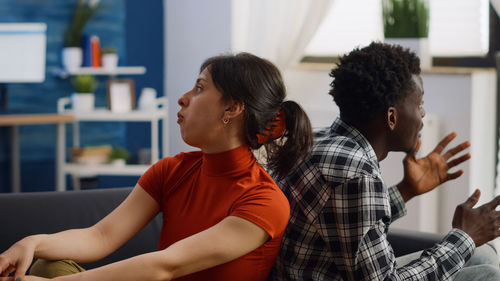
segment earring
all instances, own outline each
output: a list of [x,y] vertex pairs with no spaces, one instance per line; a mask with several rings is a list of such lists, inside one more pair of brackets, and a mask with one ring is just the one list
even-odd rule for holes
[[226,119],[222,118],[223,125],[224,123],[225,125],[229,123],[229,119]]

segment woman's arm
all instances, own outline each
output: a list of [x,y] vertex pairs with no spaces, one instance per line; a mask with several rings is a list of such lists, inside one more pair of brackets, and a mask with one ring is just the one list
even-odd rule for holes
[[35,257],[52,260],[67,259],[71,259],[77,262],[90,262],[102,259],[114,251],[130,239],[148,223],[159,211],[159,205],[141,186],[137,185],[129,195],[120,205],[104,218],[96,224],[91,227],[83,229],[77,229],[65,231],[51,235],[44,235],[37,244],[35,253]]
[[106,280],[110,281],[147,280],[169,280],[203,270],[235,259],[248,253],[264,244],[270,237],[264,230],[255,224],[242,218],[230,216],[214,226],[206,230],[175,243],[164,250],[141,255],[122,261],[73,275],[60,277],[55,280],[64,281],[74,281],[79,280],[94,281]]
[[52,260],[65,259],[72,259],[78,262],[87,262],[99,260],[115,250],[127,241],[148,223],[159,212],[159,207],[156,201],[137,184],[129,196],[112,212],[92,227],[80,229],[69,230],[49,235],[45,234],[26,237],[12,246],[6,251],[0,255],[0,275],[5,275],[16,270],[15,277],[23,277],[34,257]]

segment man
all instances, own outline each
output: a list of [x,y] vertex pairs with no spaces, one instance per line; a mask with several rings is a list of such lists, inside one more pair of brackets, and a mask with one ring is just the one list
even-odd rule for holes
[[[500,216],[495,209],[500,202],[498,197],[483,206],[473,209],[480,195],[478,190],[462,204],[458,206],[453,219],[453,228],[442,241],[414,258],[410,263],[396,259],[387,238],[388,228],[391,222],[406,214],[405,203],[413,197],[428,192],[442,183],[460,176],[464,171],[448,172],[454,167],[470,158],[468,153],[452,159],[456,155],[468,147],[469,143],[465,142],[445,152],[445,147],[456,137],[454,133],[445,137],[430,154],[423,158],[415,159],[420,145],[419,137],[425,112],[423,108],[423,88],[418,56],[403,47],[372,42],[368,47],[355,50],[340,59],[338,67],[332,70],[330,75],[333,79],[331,93],[340,110],[340,115],[330,127],[317,132],[313,151],[310,156],[293,174],[278,182],[291,203],[291,217],[282,244],[281,250],[269,280],[493,280],[500,280],[497,258],[492,248],[485,243],[499,236]],[[379,164],[391,150],[408,152],[404,162],[404,178],[397,186],[387,187],[381,177]]]

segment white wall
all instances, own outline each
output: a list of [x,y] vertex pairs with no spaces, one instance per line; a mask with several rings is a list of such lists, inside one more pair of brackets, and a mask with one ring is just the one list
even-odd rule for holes
[[333,97],[328,94],[330,87],[331,78],[329,76],[329,70],[325,69],[305,69],[296,68],[292,69],[289,69],[282,74],[287,88],[287,99],[296,101],[302,106],[308,115],[312,123],[313,127],[321,127],[330,126],[333,121],[339,114],[339,110],[333,99]]
[[179,134],[179,128],[176,122],[179,108],[177,101],[181,95],[192,88],[199,72],[199,67],[206,58],[231,51],[231,0],[212,0],[208,1],[190,0],[164,0],[165,28],[165,63],[166,67],[165,82],[166,95],[169,101],[168,110],[169,124],[169,154],[174,155],[182,151],[186,151],[196,149],[185,144]]

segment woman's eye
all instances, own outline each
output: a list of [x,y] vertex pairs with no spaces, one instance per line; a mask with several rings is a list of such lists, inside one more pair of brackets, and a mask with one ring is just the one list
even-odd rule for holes
[[201,92],[202,88],[200,86],[196,86],[195,88],[197,93]]

